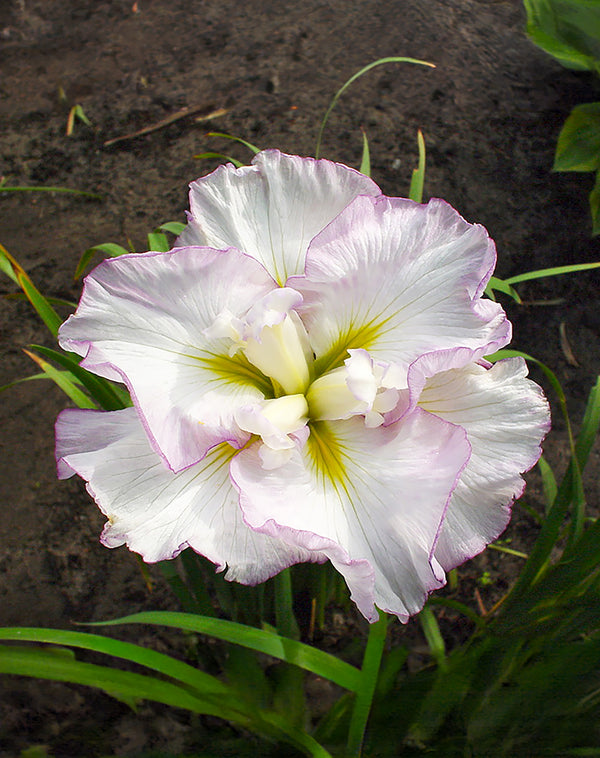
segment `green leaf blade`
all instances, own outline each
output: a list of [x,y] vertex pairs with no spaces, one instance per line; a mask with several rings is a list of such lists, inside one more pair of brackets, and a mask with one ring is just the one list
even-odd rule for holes
[[167,232],[172,234],[178,236],[185,230],[186,224],[179,222],[165,222],[158,227],[159,231]]
[[361,69],[349,78],[335,94],[325,114],[321,123],[318,135],[315,153],[316,158],[320,158],[320,153],[323,134],[331,113],[341,96],[352,83],[365,74],[378,66],[390,63],[407,63],[435,68],[435,65],[429,62],[417,59],[399,56],[392,56],[379,59],[369,64]]
[[43,371],[79,408],[86,409],[97,409],[96,403],[84,392],[79,387],[73,374],[68,371],[60,371],[43,359],[28,350],[23,350]]
[[127,394],[125,390],[117,387],[109,381],[90,372],[78,365],[81,357],[73,353],[65,353],[39,345],[31,345],[32,349],[62,366],[80,381],[82,385],[86,387],[99,406],[108,411],[124,409],[131,403],[124,400],[123,393]]
[[80,278],[85,270],[97,253],[103,253],[109,257],[117,257],[130,253],[130,251],[120,245],[113,243],[102,243],[91,247],[84,251],[77,265],[74,277],[76,280]]
[[574,107],[564,124],[559,134],[553,168],[554,171],[565,172],[575,171],[580,172],[596,171],[600,166],[600,102],[579,105]]
[[600,59],[600,10],[597,0],[524,0],[527,17],[527,32],[533,42],[555,58],[565,67],[578,70],[586,69],[597,72]]
[[170,246],[168,239],[164,233],[159,231],[155,231],[148,234],[148,250],[156,252],[169,252]]
[[58,330],[63,320],[47,300],[37,289],[25,271],[17,261],[4,247],[0,245],[0,260],[2,268],[21,288],[25,295],[53,336],[57,336]]
[[18,647],[7,645],[0,645],[0,673],[19,675],[85,685],[99,689],[116,698],[130,704],[145,699],[203,714],[216,716],[238,722],[242,721],[239,713],[231,713],[222,695],[212,696],[196,697],[184,688],[168,681],[149,676],[57,656],[45,649]]
[[69,646],[107,655],[140,665],[185,684],[199,692],[227,695],[228,689],[226,685],[215,678],[189,665],[169,656],[132,643],[125,642],[101,635],[67,630],[36,628],[15,627],[11,628],[0,628],[0,640]]
[[364,128],[362,132],[363,136],[363,148],[361,162],[360,166],[359,171],[366,176],[371,177],[371,171],[370,152],[368,140],[365,129]]
[[354,692],[360,683],[360,672],[353,666],[331,655],[303,643],[238,623],[212,617],[204,617],[193,614],[170,612],[143,612],[107,622],[102,622],[93,626],[111,626],[119,624],[138,623],[163,625],[215,637],[219,639],[246,647],[298,666],[330,680]]
[[424,137],[420,129],[417,134],[418,146],[418,151],[419,155],[417,168],[412,171],[411,181],[409,191],[409,198],[418,203],[422,203],[423,197],[425,173],[426,161],[426,153]]
[[209,132],[207,136],[214,137],[219,137],[234,141],[239,143],[243,145],[249,149],[255,155],[261,151],[261,149],[241,138],[227,133],[219,132]]
[[225,163],[229,163],[233,164],[236,168],[240,168],[245,165],[240,161],[226,154],[218,152],[209,151],[194,155],[193,158],[201,160],[208,159],[214,159],[224,161]]
[[[508,286],[519,283],[538,279],[596,269],[600,267],[600,262],[593,262],[591,263],[574,264],[531,271],[502,280],[497,280]],[[504,291],[501,287],[497,286],[494,288]]]

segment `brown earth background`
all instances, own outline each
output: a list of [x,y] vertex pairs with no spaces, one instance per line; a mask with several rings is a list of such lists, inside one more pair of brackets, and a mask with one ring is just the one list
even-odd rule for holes
[[[255,144],[304,155],[314,154],[318,125],[333,94],[350,75],[375,59],[396,54],[435,62],[436,69],[397,64],[379,67],[351,86],[334,111],[323,142],[322,156],[359,166],[363,126],[370,141],[373,177],[388,195],[406,195],[417,156],[416,130],[423,129],[427,146],[426,197],[443,197],[469,221],[484,223],[498,246],[498,275],[506,277],[532,269],[600,259],[598,240],[591,240],[587,201],[591,175],[551,174],[554,147],[561,124],[575,104],[599,99],[597,82],[589,75],[567,71],[527,41],[521,0],[263,0],[0,0],[0,172],[10,185],[56,185],[99,193],[99,202],[65,195],[0,193],[0,242],[18,259],[45,294],[76,301],[81,286],[72,277],[80,255],[92,245],[110,241],[146,250],[145,234],[165,221],[184,220],[188,182],[216,167],[217,162],[192,158],[197,153],[216,149],[248,162],[246,148],[205,134],[211,129],[238,135]],[[151,593],[127,550],[109,551],[97,543],[103,520],[78,481],[56,482],[53,457],[53,422],[67,399],[47,381],[15,386],[0,396],[1,503],[0,538],[0,624],[70,628],[73,621],[99,620],[147,608],[176,607],[160,579]],[[144,706],[136,717],[122,704],[84,689],[4,677],[0,686],[0,756],[6,758],[35,743],[47,744],[55,756],[138,755],[152,748],[175,755],[187,749],[203,730],[186,716]],[[563,383],[576,422],[600,366],[599,275],[586,273],[522,285],[523,306],[504,303],[515,326],[514,345],[551,365]],[[0,299],[1,385],[36,371],[20,348],[29,344],[53,344],[26,302]],[[461,570],[463,597],[475,607],[475,588],[486,605],[507,588],[520,565],[490,550]],[[535,536],[535,523],[519,508],[508,536],[513,547],[527,550]],[[547,441],[547,456],[563,471],[566,455],[564,427],[555,409],[556,428]],[[107,146],[103,143],[159,122],[188,107],[191,115],[146,135]],[[599,458],[595,448],[586,480],[590,506],[597,509]],[[92,126],[77,122],[70,138],[65,133],[69,109],[79,103]],[[168,650],[170,636],[137,631],[143,641]],[[525,502],[540,508],[539,483],[534,473]],[[562,323],[578,365],[569,364],[558,333]],[[223,109],[210,123],[193,119]],[[12,282],[1,279],[1,292],[14,293]],[[487,570],[492,585],[478,581]]]

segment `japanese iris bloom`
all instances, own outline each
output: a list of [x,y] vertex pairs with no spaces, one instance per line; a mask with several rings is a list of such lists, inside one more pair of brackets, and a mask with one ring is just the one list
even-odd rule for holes
[[380,608],[406,621],[445,580],[446,572],[479,552],[506,528],[512,502],[525,485],[520,475],[536,462],[549,421],[548,405],[519,357],[490,364],[483,358],[509,342],[511,327],[499,305],[481,296],[495,264],[495,248],[483,227],[469,224],[447,203],[433,199],[426,205],[384,196],[373,181],[346,166],[267,150],[246,167],[223,166],[192,184],[190,221],[172,251],[127,255],[102,262],[86,279],[78,310],[60,327],[60,346],[83,356],[82,367],[128,386],[134,406],[117,412],[66,409],[57,420],[58,476],[80,475],[108,520],[101,539],[109,548],[126,544],[149,562],[172,558],[189,546],[212,561],[231,580],[255,585],[296,562],[329,560],[345,578],[358,609],[372,622]]

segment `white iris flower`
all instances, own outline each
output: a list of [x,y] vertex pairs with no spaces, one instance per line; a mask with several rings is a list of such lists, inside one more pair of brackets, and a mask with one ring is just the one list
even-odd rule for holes
[[548,405],[519,358],[490,365],[483,358],[510,341],[510,324],[499,305],[481,297],[495,264],[495,248],[483,227],[469,224],[440,199],[421,205],[405,199],[385,197],[371,180],[344,165],[268,151],[258,154],[250,167],[225,166],[192,184],[190,222],[172,252],[128,255],[102,262],[87,278],[79,307],[60,329],[60,345],[83,356],[82,366],[99,375],[126,384],[135,406],[115,413],[67,409],[56,422],[59,476],[80,475],[108,520],[101,541],[110,548],[125,544],[151,562],[172,558],[188,546],[210,559],[231,580],[255,585],[296,562],[330,560],[345,579],[360,611],[373,622],[380,607],[404,620],[421,609],[429,592],[444,585],[446,572],[480,551],[506,528],[512,502],[523,490],[521,474],[536,462],[549,421]]

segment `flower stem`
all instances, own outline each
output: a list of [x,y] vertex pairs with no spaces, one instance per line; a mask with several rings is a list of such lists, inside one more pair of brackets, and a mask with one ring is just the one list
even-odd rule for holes
[[299,639],[300,635],[298,626],[293,609],[293,597],[291,575],[290,569],[285,569],[274,577],[274,596],[275,604],[276,624],[278,632],[283,636],[293,639]]
[[367,723],[370,713],[380,667],[386,636],[389,617],[382,612],[380,619],[370,626],[368,639],[364,655],[361,671],[361,686],[357,691],[349,731],[347,746],[347,758],[360,758],[362,751],[363,741]]

